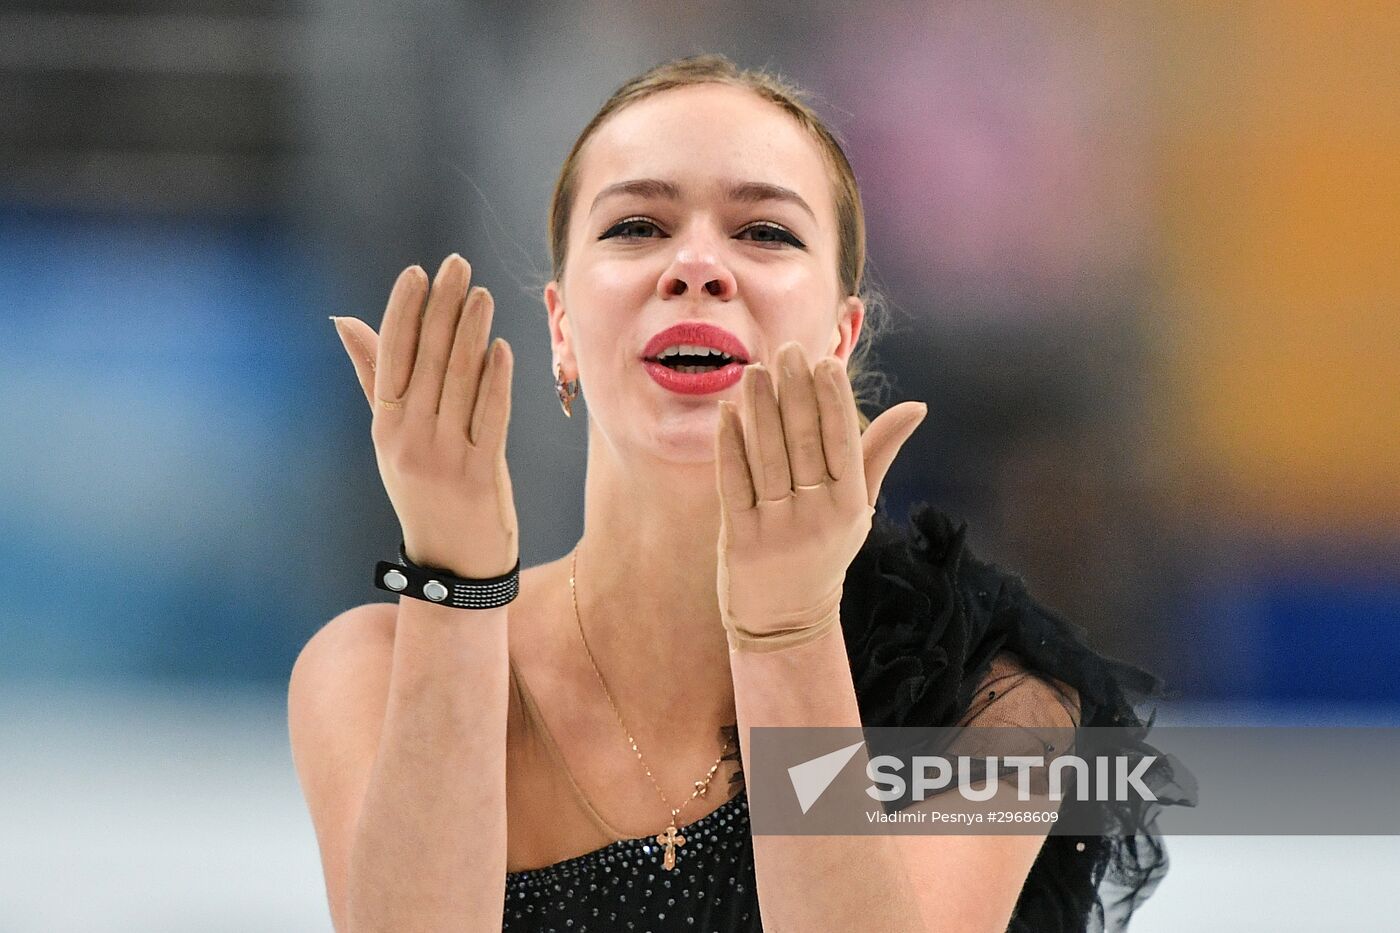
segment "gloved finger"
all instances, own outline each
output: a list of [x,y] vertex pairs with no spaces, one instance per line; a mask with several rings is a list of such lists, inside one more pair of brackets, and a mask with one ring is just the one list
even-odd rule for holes
[[337,333],[353,365],[359,382],[372,412],[374,408],[375,388],[376,383],[375,362],[379,340],[378,336],[369,325],[352,317],[332,317]]
[[735,513],[752,509],[756,502],[750,467],[747,461],[742,422],[733,401],[720,400],[716,437],[717,482],[722,506],[728,512]]
[[778,349],[778,398],[792,487],[825,484],[829,479],[823,446],[819,410],[811,368],[805,351],[798,341],[790,341]]
[[757,502],[783,499],[789,496],[792,484],[780,412],[772,380],[768,371],[760,362],[746,367],[743,374],[742,393],[745,406],[745,432],[749,463]]
[[438,408],[439,428],[462,435],[468,433],[470,415],[474,411],[477,397],[481,391],[494,308],[493,299],[484,287],[476,286],[469,290],[457,326],[444,379],[443,392]]
[[434,279],[421,325],[421,332],[405,405],[409,411],[432,417],[437,414],[450,351],[470,280],[471,268],[464,258],[454,252],[443,261]]
[[[379,331],[380,337],[376,354],[377,394],[389,401],[400,401],[407,390],[410,380],[419,337],[421,309],[428,290],[428,277],[421,267],[415,265],[407,268],[400,274],[393,287]],[[380,408],[375,415],[400,413],[402,408],[386,409]]]
[[893,460],[907,440],[922,422],[927,414],[927,405],[922,402],[903,402],[883,412],[868,426],[861,439],[868,502],[872,507],[876,503],[882,483]]
[[843,375],[845,367],[838,358],[828,357],[819,361],[814,369],[814,387],[820,411],[819,416],[823,450],[827,472],[834,481],[840,481],[852,465],[852,445],[860,442],[859,422],[839,384],[841,380],[848,379]]
[[487,358],[468,433],[468,442],[474,446],[494,450],[504,456],[511,409],[511,392],[514,360],[512,350],[506,339],[497,337],[489,347],[486,354]]

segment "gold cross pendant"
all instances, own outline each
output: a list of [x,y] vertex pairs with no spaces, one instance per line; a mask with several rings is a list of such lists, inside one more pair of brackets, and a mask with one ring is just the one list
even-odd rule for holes
[[657,842],[665,846],[666,850],[663,861],[663,867],[668,870],[674,870],[676,866],[676,847],[685,845],[685,838],[679,835],[673,821],[666,831],[656,837]]

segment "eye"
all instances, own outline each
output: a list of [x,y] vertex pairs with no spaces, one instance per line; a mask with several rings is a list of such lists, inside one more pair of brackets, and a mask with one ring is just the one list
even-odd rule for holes
[[626,239],[650,238],[646,231],[650,230],[660,233],[660,229],[654,222],[647,218],[638,216],[627,218],[619,221],[609,228],[600,236],[599,240],[618,237]]
[[754,233],[754,242],[765,243],[784,243],[800,249],[805,249],[805,244],[789,231],[779,225],[767,222],[760,222],[751,225],[740,231],[736,236],[741,236],[746,233]]

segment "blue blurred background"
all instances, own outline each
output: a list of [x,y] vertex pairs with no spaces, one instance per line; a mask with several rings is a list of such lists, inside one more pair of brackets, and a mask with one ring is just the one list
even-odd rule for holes
[[[972,549],[1024,574],[1034,592],[1091,632],[1100,649],[1159,671],[1175,691],[1163,721],[1400,724],[1400,155],[1399,14],[1388,4],[1160,5],[874,3],[516,3],[0,2],[0,558],[12,578],[0,607],[0,930],[329,930],[314,842],[285,744],[285,685],[298,650],[328,618],[380,595],[368,575],[400,537],[375,467],[366,405],[327,314],[355,315],[377,326],[395,273],[459,250],[497,297],[497,328],[517,354],[510,450],[526,565],[562,555],[581,532],[585,425],[557,411],[540,289],[548,275],[544,220],[551,184],[574,137],[614,86],[666,57],[714,50],[797,79],[845,140],[865,196],[874,279],[887,299],[891,331],[876,349],[893,400],[927,399],[931,411],[885,483],[896,512],[923,498],[968,521]],[[1396,840],[1174,840],[1174,870],[1134,929],[1315,929],[1340,897],[1374,920],[1374,885],[1400,868]]]

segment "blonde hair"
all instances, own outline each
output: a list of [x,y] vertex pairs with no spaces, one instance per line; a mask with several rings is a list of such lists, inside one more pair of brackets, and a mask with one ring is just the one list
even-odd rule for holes
[[[579,135],[563,163],[551,200],[548,223],[552,276],[562,281],[566,255],[568,227],[576,194],[580,155],[587,141],[609,117],[631,104],[672,89],[705,84],[720,84],[747,89],[779,107],[807,130],[818,144],[832,177],[838,236],[838,275],[843,294],[860,296],[866,309],[861,332],[846,366],[858,403],[877,401],[879,387],[886,378],[868,363],[882,302],[865,283],[866,233],[863,206],[855,175],[838,139],[804,99],[808,95],[781,77],[767,72],[741,69],[725,56],[708,54],[666,61],[627,81],[608,98]],[[861,430],[869,424],[864,411],[860,413]]]

